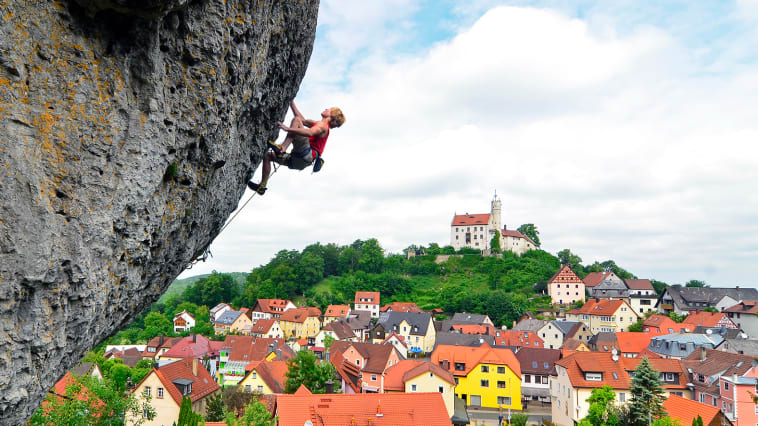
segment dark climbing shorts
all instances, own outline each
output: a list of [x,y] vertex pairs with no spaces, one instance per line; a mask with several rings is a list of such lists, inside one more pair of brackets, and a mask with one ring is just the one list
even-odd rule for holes
[[313,157],[309,142],[307,137],[301,136],[294,139],[292,153],[288,153],[282,156],[280,159],[276,160],[279,164],[286,165],[289,169],[302,170],[309,166],[313,163]]

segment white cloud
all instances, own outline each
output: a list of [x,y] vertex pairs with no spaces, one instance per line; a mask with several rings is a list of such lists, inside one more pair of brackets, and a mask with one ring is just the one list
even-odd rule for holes
[[[569,247],[587,262],[610,259],[641,276],[679,283],[697,277],[718,285],[751,284],[758,269],[754,261],[758,197],[753,187],[758,177],[755,145],[758,81],[754,63],[745,63],[726,74],[711,74],[698,65],[698,54],[662,29],[644,23],[622,32],[596,25],[546,9],[497,7],[450,40],[436,45],[416,57],[393,55],[391,49],[398,41],[354,30],[364,27],[376,31],[389,25],[413,28],[411,3],[398,0],[392,3],[370,2],[376,9],[365,13],[356,6],[340,9],[332,2],[324,2],[321,25],[329,30],[321,35],[298,104],[307,116],[330,105],[340,105],[349,119],[343,128],[334,130],[325,153],[326,166],[320,174],[282,170],[271,180],[269,193],[255,201],[213,245],[215,261],[192,270],[247,270],[266,261],[279,249],[300,248],[317,241],[347,244],[358,238],[377,237],[386,249],[397,252],[411,243],[448,243],[450,218],[454,212],[487,212],[494,188],[503,200],[503,221],[511,228],[530,221],[538,225],[545,250],[553,252]],[[349,75],[337,82],[327,79],[331,66]],[[338,45],[345,55],[323,50],[327,44]]]

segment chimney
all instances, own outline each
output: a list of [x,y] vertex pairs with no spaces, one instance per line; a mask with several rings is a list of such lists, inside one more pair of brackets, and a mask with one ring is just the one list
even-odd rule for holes
[[706,359],[706,351],[705,347],[701,346],[700,351],[700,360],[703,361]]
[[383,417],[383,413],[381,411],[381,401],[379,400],[377,408],[376,417]]
[[161,335],[162,336],[159,336],[158,348],[159,347],[164,343],[165,336]]
[[325,393],[328,394],[333,394],[334,392],[334,383],[332,380],[328,380],[325,384]]
[[197,342],[197,338],[195,337],[198,336],[194,333],[193,332],[192,337],[193,343],[196,343]]
[[740,289],[740,287],[738,286],[736,286],[736,290],[739,291]]
[[197,377],[198,373],[197,372],[197,368],[198,360],[197,358],[193,358],[192,361],[192,371],[193,375]]

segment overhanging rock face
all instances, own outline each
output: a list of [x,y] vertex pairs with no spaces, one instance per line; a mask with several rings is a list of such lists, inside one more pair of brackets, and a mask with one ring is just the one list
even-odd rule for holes
[[23,424],[55,382],[89,350],[154,302],[191,259],[203,253],[237,204],[249,178],[262,157],[266,140],[275,138],[277,127],[304,74],[314,41],[318,1],[178,0],[98,0],[54,1],[0,0],[0,424]]

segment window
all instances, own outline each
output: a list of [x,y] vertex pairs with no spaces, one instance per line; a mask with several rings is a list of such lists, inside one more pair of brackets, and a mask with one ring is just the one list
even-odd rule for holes
[[506,388],[506,382],[504,381],[497,381],[497,388],[504,389]]
[[532,367],[534,368],[538,368],[538,364],[537,361],[533,361],[532,363]]
[[592,372],[586,372],[585,375],[585,380],[590,381],[602,381],[602,373]]
[[722,401],[722,409],[726,411],[727,409],[727,403],[726,401]]
[[455,363],[455,370],[458,371],[465,371],[465,363]]
[[157,398],[163,398],[164,396],[164,388],[162,387],[158,387],[157,390]]
[[625,401],[625,397],[626,397],[625,393],[621,392],[620,394],[619,392],[619,402],[624,403]]
[[443,393],[444,395],[444,390],[443,386],[438,386],[438,391],[439,393]]
[[252,392],[251,385],[245,385],[245,392],[251,392],[251,390]]
[[263,391],[263,387],[264,386],[260,385],[257,387],[257,391],[260,393],[264,392]]
[[701,392],[699,396],[699,399],[701,403],[705,403],[705,394]]
[[149,419],[150,415],[150,408],[148,407],[144,407],[143,410],[142,415],[143,419]]
[[252,373],[252,378],[255,379],[257,378],[257,373],[258,372],[254,371]]
[[724,382],[724,390],[729,390],[729,384],[728,382]]
[[525,383],[531,383],[531,375],[526,374],[525,373],[524,378]]
[[549,384],[549,376],[542,376],[542,384]]
[[497,369],[497,373],[500,374],[505,374],[505,367],[502,366],[498,366]]
[[411,384],[411,392],[416,392],[417,390],[417,384]]
[[550,368],[549,367],[549,363],[548,362],[544,362],[543,364],[543,368],[546,369]]
[[151,396],[151,387],[149,386],[145,386],[143,392],[144,396]]
[[484,373],[489,373],[489,366],[484,365],[482,366],[481,367],[481,372]]
[[487,379],[481,379],[480,384],[481,387],[489,387],[489,380]]
[[511,405],[511,397],[498,396],[497,400],[497,404],[500,405],[504,405],[508,406]]
[[377,380],[377,376],[375,375],[371,375],[371,379],[372,381],[376,381]]
[[459,383],[459,381],[458,377],[455,377],[454,380],[456,385],[460,384]]

